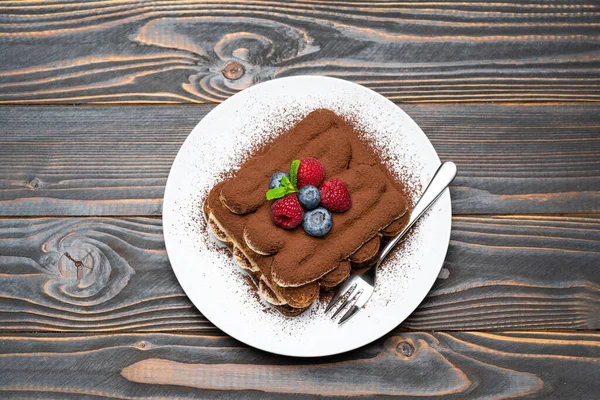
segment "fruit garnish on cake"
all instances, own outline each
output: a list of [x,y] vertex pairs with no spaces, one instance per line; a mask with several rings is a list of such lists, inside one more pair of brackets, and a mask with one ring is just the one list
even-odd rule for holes
[[322,184],[325,174],[324,169],[320,162],[313,158],[292,161],[289,174],[282,172],[276,172],[270,177],[269,184],[270,189],[266,194],[266,200],[275,200],[271,206],[271,219],[278,226],[285,229],[294,229],[301,224],[307,234],[314,237],[321,237],[326,235],[332,227],[332,219],[331,212],[345,212],[351,207],[351,200],[348,190],[344,183],[335,178]]
[[353,266],[359,266],[377,255],[383,237],[396,235],[406,224],[408,207],[402,184],[394,179],[369,146],[362,141],[352,125],[330,110],[319,109],[312,112],[291,129],[278,136],[271,144],[244,163],[234,176],[217,184],[210,192],[204,206],[209,224],[216,237],[228,244],[240,265],[258,278],[260,292],[266,300],[286,315],[297,315],[311,305],[318,297],[321,289],[331,289],[344,281],[349,275]]

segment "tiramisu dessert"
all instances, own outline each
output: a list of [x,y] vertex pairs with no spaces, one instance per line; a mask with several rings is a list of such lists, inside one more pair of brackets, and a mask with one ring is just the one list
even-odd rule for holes
[[319,296],[321,289],[332,289],[347,279],[353,267],[360,267],[377,255],[383,237],[397,235],[408,221],[408,206],[402,184],[396,181],[368,145],[362,142],[352,125],[330,110],[318,108],[243,164],[234,176],[219,183],[210,192],[204,206],[210,227],[217,238],[228,244],[240,265],[255,276],[262,296],[285,315],[294,316],[308,308]]

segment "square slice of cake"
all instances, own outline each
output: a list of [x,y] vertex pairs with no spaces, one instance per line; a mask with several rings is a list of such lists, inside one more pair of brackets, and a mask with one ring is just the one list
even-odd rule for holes
[[[232,177],[217,184],[210,192],[204,206],[206,216],[216,237],[229,244],[238,263],[258,279],[260,292],[266,300],[286,315],[297,315],[311,305],[318,297],[321,290],[334,288],[348,278],[352,268],[363,265],[377,255],[382,239],[397,234],[406,225],[408,218],[408,204],[402,184],[396,181],[369,146],[362,141],[352,125],[330,110],[319,109],[312,112],[288,131],[281,134],[267,146],[248,160]],[[324,182],[334,178],[344,184],[351,199],[351,206],[343,212],[331,212],[331,229],[322,237],[309,236],[301,224],[294,229],[285,229],[275,224],[272,215],[272,202],[266,199],[270,178],[277,171],[288,171],[293,160],[308,159],[318,159],[324,170]],[[296,192],[285,196],[297,196]]]

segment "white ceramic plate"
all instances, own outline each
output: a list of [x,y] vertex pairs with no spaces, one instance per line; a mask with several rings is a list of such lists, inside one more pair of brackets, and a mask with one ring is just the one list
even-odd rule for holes
[[371,141],[387,155],[389,168],[414,188],[417,196],[439,166],[440,160],[426,136],[413,120],[397,106],[380,95],[362,86],[342,80],[324,77],[303,76],[278,79],[256,85],[233,96],[215,108],[199,122],[182,146],[172,166],[166,187],[163,209],[164,236],[170,262],[183,289],[200,312],[216,326],[233,337],[256,348],[278,354],[303,357],[332,355],[352,350],[378,339],[398,325],[418,306],[432,286],[441,268],[449,242],[451,223],[450,195],[447,191],[415,227],[401,250],[389,257],[379,276],[375,293],[362,311],[346,324],[339,326],[323,314],[324,304],[318,301],[300,316],[288,318],[271,309],[264,301],[253,294],[248,281],[233,259],[208,236],[202,213],[202,203],[207,193],[223,173],[236,167],[249,149],[297,121],[316,108],[328,108],[354,121]]

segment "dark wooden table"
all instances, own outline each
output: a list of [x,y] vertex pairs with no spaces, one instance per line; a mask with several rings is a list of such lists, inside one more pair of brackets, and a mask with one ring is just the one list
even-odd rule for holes
[[[262,398],[385,395],[467,398],[598,398],[600,391],[600,31],[600,3],[592,1],[462,2],[274,1],[31,1],[0,2],[0,207],[0,398]],[[433,290],[411,317],[387,336],[354,352],[321,359],[298,359],[275,356],[245,346],[217,330],[191,304],[176,281],[166,256],[161,227],[161,205],[167,174],[178,149],[194,125],[219,102],[254,83],[299,74],[324,74],[359,82],[397,102],[426,132],[442,159],[456,161],[461,172],[452,187],[453,231],[447,259]]]

